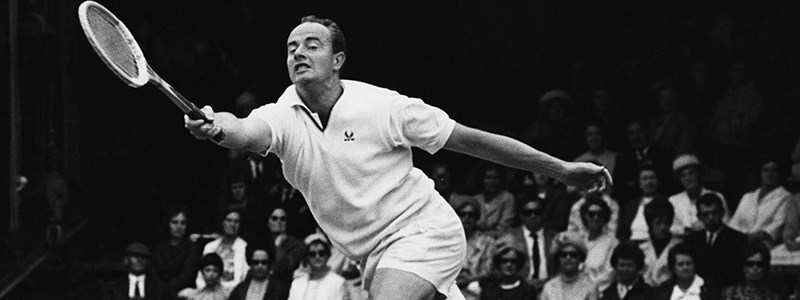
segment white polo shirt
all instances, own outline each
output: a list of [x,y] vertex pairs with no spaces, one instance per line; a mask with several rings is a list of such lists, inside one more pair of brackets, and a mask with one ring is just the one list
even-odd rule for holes
[[331,111],[327,127],[323,128],[318,116],[310,111],[298,96],[294,85],[288,87],[276,103],[263,106],[254,110],[249,116],[264,119],[271,126],[272,138],[268,152],[273,152],[281,159],[284,175],[289,183],[302,193],[320,226],[329,236],[334,244],[352,259],[363,259],[374,249],[380,240],[403,227],[423,213],[449,206],[435,205],[435,201],[445,201],[434,189],[434,182],[412,164],[412,145],[433,154],[443,147],[456,123],[442,110],[426,104],[420,99],[406,97],[394,91],[355,81],[343,80],[344,92]]

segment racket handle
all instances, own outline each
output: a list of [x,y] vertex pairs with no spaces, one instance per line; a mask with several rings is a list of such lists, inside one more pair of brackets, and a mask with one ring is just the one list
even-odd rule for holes
[[[190,106],[191,110],[186,113],[189,118],[195,120],[202,120],[207,123],[209,122],[204,113],[193,104],[194,103],[189,102],[188,105]],[[221,129],[217,134],[212,137],[210,139],[218,144],[224,140],[225,136],[224,132]]]

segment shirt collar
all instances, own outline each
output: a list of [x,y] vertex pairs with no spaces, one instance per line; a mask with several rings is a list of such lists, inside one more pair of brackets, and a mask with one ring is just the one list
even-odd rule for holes
[[145,276],[144,274],[140,275],[137,276],[130,273],[128,275],[129,280],[134,281],[141,281],[143,282],[145,278]]

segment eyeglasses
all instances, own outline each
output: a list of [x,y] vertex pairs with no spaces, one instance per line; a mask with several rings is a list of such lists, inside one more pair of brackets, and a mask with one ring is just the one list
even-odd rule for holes
[[475,219],[479,218],[479,213],[475,211],[461,211],[460,213],[459,211],[459,216],[463,218],[466,217],[470,217]]
[[588,211],[584,214],[589,218],[600,218],[603,216],[603,212],[601,211]]
[[539,209],[524,209],[520,212],[525,216],[541,216],[543,212],[543,210]]
[[518,264],[519,260],[520,259],[512,258],[502,258],[498,260],[498,263],[501,265],[510,263],[515,265]]
[[581,255],[577,252],[575,251],[560,251],[562,252],[558,252],[559,259],[560,258],[577,258]]
[[328,253],[327,251],[308,251],[308,257],[312,258],[317,257],[325,257],[329,254]]
[[285,222],[287,221],[287,217],[285,216],[272,216],[271,215],[270,220],[278,222],[277,221]]
[[752,267],[757,266],[761,268],[764,268],[766,265],[767,264],[763,261],[746,261],[745,264],[746,267]]
[[254,265],[262,265],[266,266],[269,265],[269,261],[267,260],[251,260],[253,266]]

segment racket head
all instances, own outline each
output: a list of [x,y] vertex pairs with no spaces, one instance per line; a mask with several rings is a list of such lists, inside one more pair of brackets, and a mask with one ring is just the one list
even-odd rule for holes
[[81,26],[92,47],[109,69],[128,85],[135,88],[145,85],[150,78],[146,61],[140,47],[127,27],[112,13],[99,3],[92,1],[85,1],[79,6],[78,13]]

